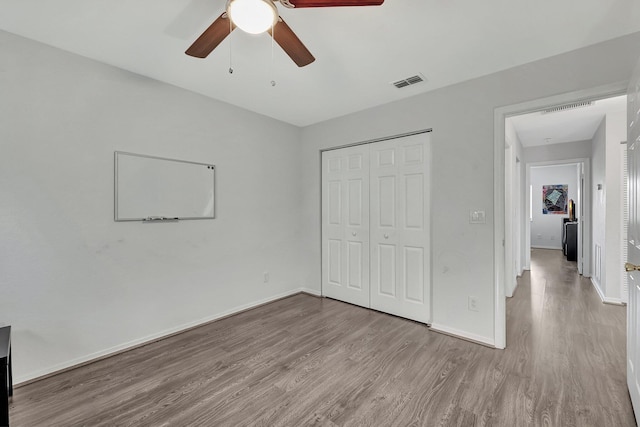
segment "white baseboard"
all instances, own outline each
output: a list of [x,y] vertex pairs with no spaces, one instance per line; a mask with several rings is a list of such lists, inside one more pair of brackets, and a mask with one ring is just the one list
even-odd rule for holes
[[307,293],[316,296],[321,296],[319,291],[307,288],[298,288],[256,301],[241,305],[228,310],[171,328],[156,333],[96,352],[38,370],[25,375],[14,378],[14,386],[18,387],[38,380],[112,356],[169,337],[220,319],[226,317],[290,296],[301,293]]
[[535,245],[531,245],[531,248],[542,249],[560,250],[562,250],[562,247],[551,246]]
[[311,295],[320,297],[322,294],[320,290],[318,290],[307,288],[301,288],[300,287],[299,292],[306,293]]
[[600,287],[593,278],[590,278],[590,280],[602,302],[606,304],[617,305],[624,305],[624,303],[621,299],[617,298],[614,298],[606,297],[602,291]]
[[[518,282],[517,278],[514,278],[514,285],[512,290],[509,294],[508,290],[505,295],[508,298],[512,298],[515,293],[518,286]],[[520,276],[521,275],[517,276],[520,277]],[[506,284],[505,285],[506,287]]]
[[495,341],[494,339],[470,333],[446,326],[438,324],[432,323],[430,327],[434,331],[446,334],[454,337],[459,338],[479,344],[495,348]]
[[593,276],[590,280],[597,293],[601,300],[602,301],[604,302],[605,297],[604,294],[600,288],[599,284],[594,280]]

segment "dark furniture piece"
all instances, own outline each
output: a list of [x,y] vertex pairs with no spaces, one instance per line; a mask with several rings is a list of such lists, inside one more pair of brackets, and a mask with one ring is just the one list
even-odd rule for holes
[[568,261],[577,261],[577,246],[578,222],[567,222],[564,224],[563,235],[563,252],[566,256]]
[[566,225],[568,222],[572,222],[570,218],[562,218],[562,246],[563,254],[566,258],[567,254],[567,248],[566,229]]
[[5,427],[9,427],[9,398],[13,393],[12,374],[11,351],[11,326],[7,326],[0,328],[0,426]]

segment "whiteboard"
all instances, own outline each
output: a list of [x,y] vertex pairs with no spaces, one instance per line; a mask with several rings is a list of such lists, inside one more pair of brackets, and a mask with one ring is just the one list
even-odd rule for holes
[[115,192],[114,203],[114,221],[165,221],[189,219],[213,219],[215,215],[214,197],[215,181],[215,165],[157,157],[116,151],[114,157]]

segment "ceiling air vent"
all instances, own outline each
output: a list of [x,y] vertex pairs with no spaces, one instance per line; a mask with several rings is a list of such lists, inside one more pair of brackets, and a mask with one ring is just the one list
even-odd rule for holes
[[553,107],[542,111],[543,114],[559,112],[580,108],[587,107],[595,105],[595,101],[587,101],[583,102],[579,102]]
[[401,88],[405,87],[425,81],[425,77],[420,74],[419,74],[400,80],[396,81],[392,83],[396,88]]

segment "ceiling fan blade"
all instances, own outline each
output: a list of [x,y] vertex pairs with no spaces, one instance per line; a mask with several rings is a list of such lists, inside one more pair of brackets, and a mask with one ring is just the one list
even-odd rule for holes
[[304,45],[289,26],[280,17],[273,30],[273,35],[270,29],[268,34],[272,34],[274,39],[281,47],[299,67],[303,67],[315,61],[315,59],[308,49]]
[[206,58],[230,33],[236,27],[230,21],[225,11],[211,24],[185,52],[188,55],[200,58]]
[[[383,4],[384,0],[288,0],[288,2],[296,8],[326,7],[353,6],[377,6]],[[285,1],[282,5],[286,6]]]

